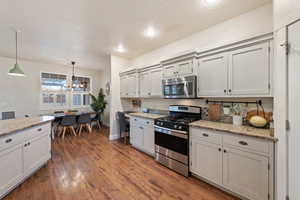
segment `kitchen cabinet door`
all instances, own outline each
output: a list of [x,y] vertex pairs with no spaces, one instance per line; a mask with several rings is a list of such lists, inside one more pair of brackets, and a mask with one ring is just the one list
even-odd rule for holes
[[35,171],[38,168],[46,161],[51,158],[51,144],[50,133],[48,133],[44,135],[25,142],[24,149],[24,172],[28,175]]
[[130,143],[134,146],[135,146],[137,142],[138,126],[138,118],[132,117],[130,119]]
[[176,77],[178,72],[177,70],[178,68],[176,63],[172,64],[169,65],[165,66],[164,65],[163,74],[164,78],[171,78]]
[[152,120],[145,120],[143,135],[144,137],[144,148],[146,152],[154,156],[155,151],[154,150],[154,121]]
[[230,71],[229,75],[230,77],[230,81],[229,94],[232,95],[263,96],[270,94],[270,53],[269,42],[255,45],[249,47],[240,49],[230,52]]
[[120,96],[122,97],[126,97],[130,94],[127,93],[129,92],[128,89],[128,81],[127,76],[121,76],[120,79]]
[[217,184],[221,184],[222,182],[222,152],[220,147],[206,142],[201,141],[200,139],[192,138],[191,143],[191,164],[190,162],[191,171],[195,174]]
[[137,75],[135,74],[132,74],[128,75],[128,80],[127,84],[128,83],[127,87],[128,93],[128,97],[137,97],[137,91],[138,87],[137,86],[138,84],[137,79]]
[[162,95],[162,70],[160,67],[159,69],[155,69],[150,72],[151,80],[151,96],[156,97],[161,97]]
[[23,176],[23,144],[19,144],[21,145],[18,145],[2,151],[0,153],[0,199],[2,195],[3,195],[15,185],[19,183],[22,180]]
[[268,200],[269,188],[269,170],[268,164],[269,162],[267,157],[261,156],[256,154],[245,152],[228,147],[224,146],[223,157],[223,184],[226,188],[252,200]]
[[151,76],[150,72],[142,72],[141,74],[140,72],[139,80],[140,86],[139,91],[140,89],[140,97],[147,97],[151,96],[151,80],[152,76]]
[[181,62],[177,64],[177,72],[178,70],[177,74],[181,76],[185,76],[188,75],[193,74],[193,60],[189,60],[187,61]]
[[219,54],[199,59],[198,62],[198,68],[197,72],[198,76],[197,75],[198,81],[198,97],[222,96],[227,96],[228,86],[228,54],[226,53],[221,53],[223,54]]

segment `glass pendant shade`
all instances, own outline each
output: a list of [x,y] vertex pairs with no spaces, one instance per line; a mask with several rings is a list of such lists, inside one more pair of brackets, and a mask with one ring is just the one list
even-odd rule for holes
[[13,68],[9,70],[8,75],[17,76],[25,76],[24,72],[22,71],[18,63],[16,63]]

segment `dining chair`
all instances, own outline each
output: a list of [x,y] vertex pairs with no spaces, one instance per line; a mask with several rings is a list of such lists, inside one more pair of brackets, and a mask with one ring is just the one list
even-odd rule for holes
[[90,114],[86,113],[87,114],[81,114],[78,119],[77,122],[79,126],[78,133],[80,136],[81,134],[81,132],[84,127],[88,129],[86,130],[88,130],[90,134],[92,132],[91,125],[90,127],[91,121],[91,119]]
[[61,134],[63,139],[64,139],[66,131],[69,130],[74,134],[75,137],[76,135],[76,133],[74,127],[76,124],[76,115],[67,115],[63,117],[59,125],[59,127],[60,125],[63,129]]
[[15,118],[15,112],[14,111],[10,111],[8,112],[2,112],[2,120],[13,119]]
[[124,139],[125,144],[127,144],[127,137],[129,137],[130,131],[130,125],[128,120],[127,120],[124,112],[117,112],[117,119],[119,126],[120,135],[122,138],[122,134]]
[[102,128],[101,121],[101,114],[100,113],[96,113],[96,114],[93,118],[92,116],[91,122],[96,122],[96,123],[98,127],[98,129],[101,129]]

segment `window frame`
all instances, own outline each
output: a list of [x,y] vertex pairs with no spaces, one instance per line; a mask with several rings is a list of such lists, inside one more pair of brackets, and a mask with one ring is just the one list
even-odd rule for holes
[[[61,75],[66,76],[66,82],[68,85],[68,74],[64,73],[53,72],[45,71],[40,71],[40,83],[39,87],[40,91],[40,110],[49,110],[64,109],[68,109],[69,105],[69,98],[68,91],[67,87],[65,90],[44,90],[42,87],[42,74],[45,73],[57,75]],[[54,102],[56,102],[56,95],[59,94],[64,94],[66,97],[66,103],[62,105],[57,103],[49,104],[43,102],[43,94],[45,93],[49,94],[53,94],[55,95],[54,99],[55,98]]]
[[[77,75],[74,76],[77,77],[88,78],[90,81],[90,87],[89,91],[75,91],[72,89],[71,88],[70,97],[70,105],[71,109],[86,108],[90,106],[90,104],[87,105],[83,105],[84,99],[83,101],[84,95],[85,94],[89,95],[92,91],[92,81],[93,81],[91,76],[77,74]],[[80,94],[81,104],[82,105],[73,105],[73,100],[74,96],[73,95],[75,94]],[[72,85],[72,80],[70,77],[70,82]],[[90,98],[90,102],[91,104],[91,96]]]

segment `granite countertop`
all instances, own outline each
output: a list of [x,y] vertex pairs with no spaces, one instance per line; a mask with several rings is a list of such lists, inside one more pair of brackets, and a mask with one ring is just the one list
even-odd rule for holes
[[39,125],[44,124],[53,120],[54,120],[54,117],[50,116],[42,116],[38,117],[21,118],[6,120],[0,120],[0,137],[13,133],[19,131]]
[[148,113],[137,112],[135,113],[130,113],[126,115],[132,116],[145,118],[150,119],[156,119],[161,118],[167,116],[165,115],[156,114]]
[[271,140],[275,142],[277,141],[277,138],[274,137],[274,134],[273,129],[260,129],[248,126],[234,126],[233,124],[229,124],[218,122],[208,121],[202,120],[198,120],[200,121],[196,121],[190,124],[191,127],[212,129],[214,130],[223,131],[235,134],[244,135],[254,137]]

